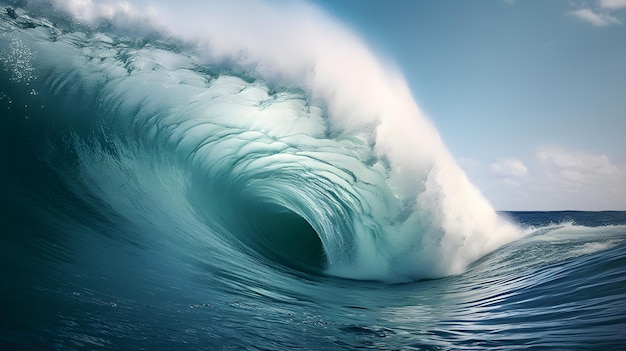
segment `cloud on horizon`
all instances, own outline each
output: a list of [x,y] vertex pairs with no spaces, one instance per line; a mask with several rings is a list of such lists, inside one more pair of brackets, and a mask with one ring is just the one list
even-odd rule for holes
[[[499,159],[488,167],[489,181],[481,186],[486,196],[501,210],[626,210],[626,164],[614,164],[607,155],[585,152],[568,150],[561,148],[551,147],[537,150],[531,158],[525,161],[511,157]],[[480,166],[471,168],[476,170]]]
[[626,209],[626,165],[614,165],[606,155],[581,152],[575,152],[553,148],[540,150],[535,154],[538,164],[539,181],[537,183],[538,191],[552,196],[560,202],[570,203],[578,208],[613,209]]
[[601,188],[610,188],[610,190],[624,193],[626,184],[626,165],[619,166],[612,164],[609,158],[605,155],[580,152],[573,152],[562,149],[551,148],[537,151],[535,155],[539,163],[541,171],[545,177],[543,183],[556,188],[566,191],[578,191],[582,189],[588,189],[595,191]]
[[495,175],[499,177],[510,178],[520,178],[525,177],[528,173],[528,169],[521,160],[514,158],[500,158],[497,162],[490,164],[490,171]]

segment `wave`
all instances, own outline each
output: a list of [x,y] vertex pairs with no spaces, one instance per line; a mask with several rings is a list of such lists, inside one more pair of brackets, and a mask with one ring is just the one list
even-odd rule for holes
[[151,223],[166,220],[191,228],[184,232],[222,252],[241,252],[303,271],[356,279],[406,281],[461,273],[470,263],[522,235],[522,231],[499,216],[465,176],[446,149],[434,127],[420,111],[400,73],[381,63],[354,34],[314,7],[304,3],[248,3],[255,11],[236,11],[241,4],[152,3],[52,1],[28,3],[28,7],[7,7],[0,25],[0,45],[8,49],[1,57],[4,104],[17,116],[27,116],[40,132],[37,152],[79,197],[95,197],[124,217]]
[[354,34],[306,3],[201,3],[34,1],[13,1],[0,9],[0,194],[0,291],[5,307],[0,323],[0,349],[58,348],[159,349],[231,348],[236,349],[485,349],[624,349],[626,261],[626,212],[495,212],[454,163],[430,122],[420,113],[399,73],[376,58]]

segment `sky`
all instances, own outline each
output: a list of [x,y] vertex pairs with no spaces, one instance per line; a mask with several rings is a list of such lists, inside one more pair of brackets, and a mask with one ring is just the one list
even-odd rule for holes
[[567,0],[403,1],[343,0],[316,2],[322,9],[354,30],[382,60],[397,67],[404,75],[420,108],[436,126],[450,151],[472,181],[497,210],[626,210],[626,0]]

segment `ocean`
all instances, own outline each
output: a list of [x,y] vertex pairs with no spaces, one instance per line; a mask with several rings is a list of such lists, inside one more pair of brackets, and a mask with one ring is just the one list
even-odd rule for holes
[[[421,114],[400,74],[381,63],[355,35],[310,5],[244,3],[252,8],[242,16],[238,4],[182,2],[188,6],[156,4],[141,12],[130,3],[58,1],[2,1],[0,11],[0,190],[0,350],[484,350],[626,350],[626,211],[496,212],[471,183],[448,152],[433,125]],[[285,13],[289,30],[273,27],[248,13],[261,13],[272,22]]]

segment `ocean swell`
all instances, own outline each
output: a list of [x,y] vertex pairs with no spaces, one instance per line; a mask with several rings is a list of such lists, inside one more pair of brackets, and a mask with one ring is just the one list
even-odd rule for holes
[[[499,218],[477,189],[471,185],[444,147],[435,129],[419,110],[400,74],[380,63],[353,34],[313,7],[299,2],[282,10],[278,5],[249,3],[259,9],[254,17],[235,11],[234,5],[213,5],[207,20],[182,5],[100,2],[83,3],[56,1],[52,4],[67,15],[57,15],[56,22],[36,14],[42,3],[29,4],[31,10],[5,6],[0,27],[0,45],[6,49],[1,60],[3,80],[9,84],[4,90],[6,108],[23,109],[19,116],[28,115],[43,137],[37,151],[78,196],[93,196],[130,221],[172,221],[171,233],[183,232],[207,244],[207,251],[236,254],[274,262],[296,271],[358,279],[405,281],[461,273],[470,263],[521,235],[519,229]],[[69,155],[67,163],[58,155]]]

